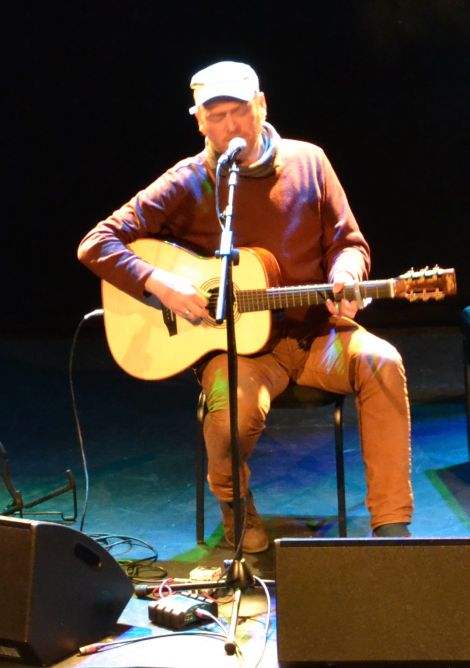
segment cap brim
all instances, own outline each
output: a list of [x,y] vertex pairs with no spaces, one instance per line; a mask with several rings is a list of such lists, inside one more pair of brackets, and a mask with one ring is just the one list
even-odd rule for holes
[[206,86],[195,94],[195,100],[196,104],[189,109],[189,114],[195,114],[200,106],[206,105],[209,102],[221,98],[227,98],[247,102],[252,100],[255,96],[257,92],[252,86],[248,87],[240,86],[236,87],[232,86],[228,87],[214,87]]

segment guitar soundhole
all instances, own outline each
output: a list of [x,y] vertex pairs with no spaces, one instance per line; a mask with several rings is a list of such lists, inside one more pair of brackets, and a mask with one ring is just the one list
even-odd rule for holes
[[[200,287],[206,292],[210,293],[208,307],[210,317],[204,319],[204,323],[209,326],[221,328],[225,327],[225,323],[217,324],[215,321],[219,289],[218,284],[219,286],[218,280],[212,279]],[[236,296],[237,292],[237,288],[234,284],[234,319],[236,323],[241,316],[238,310]]]

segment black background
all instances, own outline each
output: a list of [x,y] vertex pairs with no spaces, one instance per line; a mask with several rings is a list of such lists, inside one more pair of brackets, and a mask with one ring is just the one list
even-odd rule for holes
[[90,310],[100,305],[99,281],[76,261],[76,246],[87,230],[181,158],[199,151],[203,143],[188,109],[192,102],[188,83],[193,72],[220,59],[247,61],[256,69],[268,101],[269,119],[281,134],[321,144],[334,165],[373,252],[372,278],[388,278],[409,268],[435,264],[456,267],[460,295],[437,304],[409,304],[401,300],[373,304],[363,317],[372,324],[391,323],[441,324],[456,323],[460,307],[470,301],[468,270],[468,130],[470,3],[465,0],[337,0],[283,3],[277,9],[272,2],[107,2],[79,0],[1,2],[2,55],[2,161],[4,169],[2,196],[3,329],[15,330],[68,331]]

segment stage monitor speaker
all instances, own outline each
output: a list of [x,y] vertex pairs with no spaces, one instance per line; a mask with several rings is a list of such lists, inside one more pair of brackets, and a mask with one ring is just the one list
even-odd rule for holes
[[379,665],[387,663],[415,665],[445,662],[448,666],[460,661],[470,666],[470,538],[419,539],[286,539],[275,540],[277,615],[277,641],[279,665],[285,667],[323,664],[336,665]]
[[133,593],[133,587],[128,578],[112,556],[96,542],[79,531],[59,524],[0,517],[0,668],[4,659],[11,662],[48,665],[76,652],[80,646],[96,642],[114,629],[117,620]]

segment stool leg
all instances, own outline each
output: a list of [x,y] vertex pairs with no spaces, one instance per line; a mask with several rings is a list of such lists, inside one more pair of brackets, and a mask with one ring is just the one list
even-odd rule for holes
[[338,511],[339,533],[340,537],[347,537],[346,509],[345,490],[344,458],[343,435],[343,409],[344,397],[340,397],[336,402],[334,412],[335,447],[336,463],[337,492],[338,506]]
[[195,461],[196,489],[196,537],[198,545],[204,543],[204,519],[205,515],[204,500],[205,472],[205,445],[203,431],[203,427],[205,412],[205,395],[201,392],[199,399],[197,412],[198,426],[198,431],[196,440]]
[[464,373],[465,392],[466,402],[467,426],[467,444],[469,452],[469,460],[470,458],[470,339],[465,338],[463,342],[463,351]]

